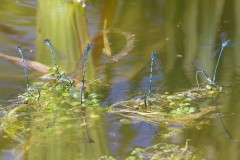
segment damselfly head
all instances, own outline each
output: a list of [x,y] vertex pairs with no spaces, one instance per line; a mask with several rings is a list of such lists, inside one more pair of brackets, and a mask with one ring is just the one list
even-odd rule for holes
[[86,47],[86,49],[90,49],[93,45],[92,43],[88,43]]
[[34,54],[34,50],[32,49],[23,49],[22,46],[17,46],[18,52],[24,54],[24,57],[32,56]]
[[225,40],[227,41],[222,42],[222,47],[226,47],[231,44],[231,43],[230,39]]
[[49,47],[50,51],[55,53],[59,59],[60,58],[62,60],[66,60],[66,55],[64,54],[56,48],[55,48],[54,44],[53,46],[50,40],[51,39],[45,39],[43,42]]
[[48,45],[51,45],[51,43],[49,39],[44,39],[44,41],[43,42]]
[[155,50],[153,50],[151,56],[151,58],[155,58],[157,53],[157,51]]
[[22,46],[17,46],[18,51],[19,50],[22,50]]

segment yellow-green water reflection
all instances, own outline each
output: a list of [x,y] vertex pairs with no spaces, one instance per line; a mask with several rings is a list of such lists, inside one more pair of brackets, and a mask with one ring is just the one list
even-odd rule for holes
[[[240,41],[240,13],[239,9],[240,4],[239,0],[214,0],[210,1],[174,0],[167,1],[161,0],[119,0],[89,1],[85,9],[79,4],[66,1],[40,1],[29,8],[24,5],[20,6],[12,1],[4,1],[4,5],[1,5],[0,20],[1,38],[0,43],[1,51],[14,56],[15,46],[19,44],[29,48],[36,46],[36,55],[30,58],[52,66],[49,52],[42,42],[44,38],[49,38],[60,51],[66,54],[70,58],[63,62],[57,58],[59,64],[67,71],[71,71],[76,68],[76,63],[81,57],[86,43],[92,41],[96,47],[93,52],[94,56],[90,58],[90,63],[98,62],[105,58],[101,53],[103,44],[101,33],[103,28],[104,20],[107,19],[107,29],[116,28],[134,35],[136,39],[133,50],[120,61],[105,68],[101,73],[107,76],[105,81],[113,87],[97,89],[103,93],[107,96],[103,104],[110,104],[125,97],[129,98],[131,94],[125,90],[147,90],[148,76],[143,68],[150,68],[143,65],[149,58],[153,49],[158,51],[157,56],[161,63],[161,75],[160,80],[154,80],[154,89],[158,88],[163,81],[165,85],[159,90],[173,92],[195,85],[195,68],[192,63],[197,59],[211,77],[214,70],[216,58],[212,58],[211,54],[215,48],[207,47],[199,47],[202,45],[215,44],[220,42],[218,38],[219,33],[226,31],[232,41]],[[98,125],[99,129],[95,129],[90,132],[94,136],[95,144],[71,143],[71,139],[78,139],[69,132],[44,140],[50,145],[26,147],[23,159],[60,159],[65,156],[70,157],[85,147],[84,154],[89,159],[93,151],[92,147],[100,148],[95,157],[105,154],[112,154],[116,156],[125,157],[132,148],[139,146],[145,147],[160,141],[167,141],[184,145],[186,139],[191,138],[190,145],[202,151],[207,159],[239,159],[238,149],[240,132],[238,126],[239,116],[239,73],[240,69],[239,62],[239,46],[225,48],[217,75],[217,83],[230,85],[230,93],[217,99],[217,103],[223,106],[221,110],[224,114],[223,121],[233,137],[231,141],[223,135],[223,129],[218,118],[213,117],[212,122],[201,129],[185,130],[173,139],[163,139],[149,135],[147,125],[141,128],[136,124],[125,125],[115,121],[116,117],[112,115],[106,115],[105,119],[98,120],[100,124],[107,122],[106,125]],[[11,91],[9,85],[17,85],[11,92],[15,92],[16,88],[24,88],[24,81],[19,82],[21,78],[15,78],[5,76],[1,78],[2,90],[1,95]],[[8,63],[1,63],[1,75],[12,74],[21,74],[22,70]],[[111,42],[113,54],[124,42],[112,37]],[[10,140],[5,142],[1,149],[14,148],[10,145],[15,143]],[[96,78],[96,73],[92,70],[87,73],[89,77]],[[100,141],[106,136],[110,141]],[[161,127],[156,130],[161,133]],[[4,158],[5,152],[0,155]],[[107,36],[111,37],[111,33]],[[15,93],[7,93],[10,95]]]

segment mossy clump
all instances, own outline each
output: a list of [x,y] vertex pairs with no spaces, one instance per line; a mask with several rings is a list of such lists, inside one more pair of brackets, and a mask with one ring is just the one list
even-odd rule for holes
[[[86,125],[86,118],[92,117],[97,118],[97,113],[98,114],[104,110],[104,108],[100,106],[100,100],[101,96],[96,93],[88,93],[85,89],[83,96],[83,103],[80,102],[80,89],[74,85],[73,80],[65,76],[64,72],[60,72],[62,75],[57,75],[55,67],[50,70],[50,74],[51,80],[33,83],[29,89],[18,97],[22,99],[13,109],[6,111],[5,110],[5,114],[1,119],[3,130],[16,140],[21,141],[26,138],[33,133],[36,135],[33,137],[44,136],[48,136],[50,132],[53,134],[58,133],[66,129],[66,128],[71,129],[78,128]],[[86,115],[87,110],[91,108],[93,110],[92,115]],[[76,121],[80,121],[77,124]]]
[[191,124],[196,120],[202,118],[207,114],[212,112],[216,110],[215,106],[211,106],[199,107],[201,103],[209,99],[214,98],[218,96],[225,91],[223,90],[221,86],[212,86],[206,85],[205,87],[199,88],[188,89],[188,90],[171,94],[167,93],[161,94],[153,94],[150,96],[145,96],[135,99],[129,99],[131,100],[117,102],[117,103],[110,106],[109,112],[122,115],[123,116],[134,119],[140,119],[144,121],[152,122],[160,124],[168,122],[173,123],[179,124],[180,123],[184,125]]
[[[124,159],[127,160],[141,160],[145,159],[160,160],[178,159],[187,160],[198,160],[203,159],[203,156],[201,152],[198,152],[193,149],[195,148],[189,147],[189,140],[186,140],[186,142],[185,146],[181,147],[180,145],[168,143],[162,143],[156,144],[146,148],[136,148],[131,152],[129,156]],[[113,156],[103,156],[99,159],[110,160],[115,160],[118,159],[113,157]]]

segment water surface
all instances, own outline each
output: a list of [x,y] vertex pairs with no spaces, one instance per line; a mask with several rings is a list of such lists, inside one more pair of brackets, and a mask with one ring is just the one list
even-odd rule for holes
[[[217,48],[209,47],[200,47],[204,45],[220,44],[218,36],[221,32],[227,32],[231,41],[240,41],[240,23],[239,19],[240,13],[240,4],[238,0],[190,1],[192,0],[176,1],[152,0],[148,1],[140,0],[112,0],[114,1],[106,0],[102,1],[91,1],[87,3],[86,14],[88,21],[88,32],[94,43],[93,64],[100,65],[106,57],[102,52],[102,44],[97,40],[103,29],[104,20],[107,19],[107,29],[117,29],[135,36],[134,48],[122,59],[116,63],[106,66],[101,74],[106,76],[105,82],[112,87],[100,87],[95,90],[105,94],[102,105],[110,105],[120,100],[132,98],[137,92],[148,90],[150,55],[153,50],[158,50],[157,57],[160,62],[160,68],[158,72],[154,72],[153,85],[153,90],[159,89],[159,92],[177,92],[195,86],[195,73],[196,69],[193,64],[195,60],[199,61],[207,73],[212,77],[217,58],[212,58],[211,53]],[[226,127],[232,135],[233,139],[231,140],[225,136],[220,120],[214,115],[210,123],[201,128],[184,129],[178,136],[163,140],[160,136],[154,136],[147,123],[142,122],[123,124],[118,120],[122,117],[109,114],[103,115],[90,131],[95,143],[74,144],[71,149],[67,150],[68,153],[65,158],[71,157],[71,152],[75,155],[78,149],[78,144],[84,146],[85,159],[92,153],[92,147],[99,149],[91,158],[106,154],[122,158],[129,154],[134,147],[145,147],[162,142],[170,142],[184,146],[186,139],[191,139],[190,144],[196,149],[202,151],[206,159],[239,159],[239,132],[238,123],[240,119],[239,114],[239,89],[240,69],[239,56],[240,46],[225,48],[217,74],[217,83],[226,86],[230,92],[221,96],[214,102],[209,101],[209,105],[216,103],[222,106],[220,110],[223,115],[223,121]],[[29,0],[5,1],[0,7],[0,33],[1,37],[0,44],[0,53],[17,56],[16,46],[21,45],[30,50],[39,49],[27,58],[38,61],[50,66],[52,65],[49,53],[45,54],[40,46],[44,34],[58,32],[53,30],[46,33],[36,22],[43,15],[36,1]],[[0,94],[2,108],[10,100],[15,99],[18,94],[24,91],[25,85],[22,68],[10,62],[1,60],[0,85],[1,90]],[[64,143],[69,139],[64,139],[60,136],[49,142],[49,146],[42,148],[38,146],[27,151],[30,156],[25,156],[21,159],[36,159],[36,155],[42,155],[38,159],[54,159],[56,154],[63,152],[66,144],[71,148],[71,143]],[[72,70],[79,59],[78,45],[69,44],[64,43],[54,45],[70,57],[67,62],[58,61],[68,70]],[[11,159],[21,151],[16,148],[20,142],[7,138],[1,138],[1,159]],[[108,33],[112,54],[116,54],[126,42],[121,34],[112,31]],[[30,70],[30,81],[40,74]],[[165,132],[163,128],[154,126],[157,133]],[[77,34],[73,27],[68,27],[69,33]],[[75,137],[67,132],[64,136]],[[95,77],[101,77],[100,72],[96,73]],[[54,37],[61,39],[61,33]],[[60,11],[65,7],[58,5]],[[66,38],[71,39],[71,35]]]

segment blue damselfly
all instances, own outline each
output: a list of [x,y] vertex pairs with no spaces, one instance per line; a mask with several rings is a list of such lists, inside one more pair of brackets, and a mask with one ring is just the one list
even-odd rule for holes
[[70,88],[72,85],[72,81],[64,76],[64,74],[61,74],[59,70],[59,66],[58,66],[56,61],[55,54],[61,59],[65,60],[66,58],[66,56],[58,51],[52,44],[49,39],[45,39],[44,42],[48,47],[50,50],[50,51],[54,65],[55,69],[56,67],[57,78],[60,82],[64,83],[67,87],[68,88]]
[[157,71],[160,67],[159,68],[159,63],[157,63],[157,59],[156,57],[157,51],[153,50],[151,54],[151,58],[150,69],[149,81],[148,86],[148,91],[145,91],[144,96],[144,103],[146,107],[146,108],[150,108],[148,101],[148,99],[151,95],[152,97],[152,89],[153,75],[153,71],[155,67],[154,68],[154,64],[157,68]]
[[157,59],[156,54],[157,56],[157,51],[153,50],[151,54],[150,71],[149,78],[148,87],[148,91],[144,94],[149,95],[153,94],[152,93],[152,86],[154,74],[154,70],[158,73],[156,74],[161,74],[160,67],[160,61]]
[[22,47],[23,46],[17,46],[18,51],[22,59],[23,66],[25,79],[26,81],[26,91],[30,93],[31,94],[33,94],[34,91],[37,91],[37,99],[41,98],[40,97],[40,91],[38,89],[30,88],[29,86],[29,82],[26,63],[24,56],[24,53]]
[[224,32],[220,34],[221,41],[222,39],[221,46],[213,53],[213,57],[214,56],[219,52],[218,60],[217,61],[214,72],[213,78],[212,80],[214,84],[216,80],[216,75],[219,63],[223,52],[224,48],[230,45],[231,43],[230,44],[230,39],[227,39],[227,36],[226,32]]
[[58,79],[62,78],[61,77],[61,75],[59,71],[59,68],[56,61],[55,54],[57,54],[59,58],[60,57],[62,59],[66,59],[66,56],[62,54],[57,51],[56,50],[54,46],[52,44],[49,39],[45,39],[44,42],[48,47],[50,50],[51,55],[54,65],[54,66],[56,69],[56,71],[58,75]]
[[88,43],[85,49],[84,56],[83,66],[82,77],[82,84],[80,96],[80,100],[81,104],[83,103],[83,99],[85,87],[85,75],[87,63],[87,57],[90,50],[92,46],[92,44]]
[[22,48],[22,46],[17,46],[18,51],[22,59],[23,66],[25,79],[26,81],[26,92],[28,90],[29,86],[29,81],[27,72],[27,68],[25,60],[24,55]]

